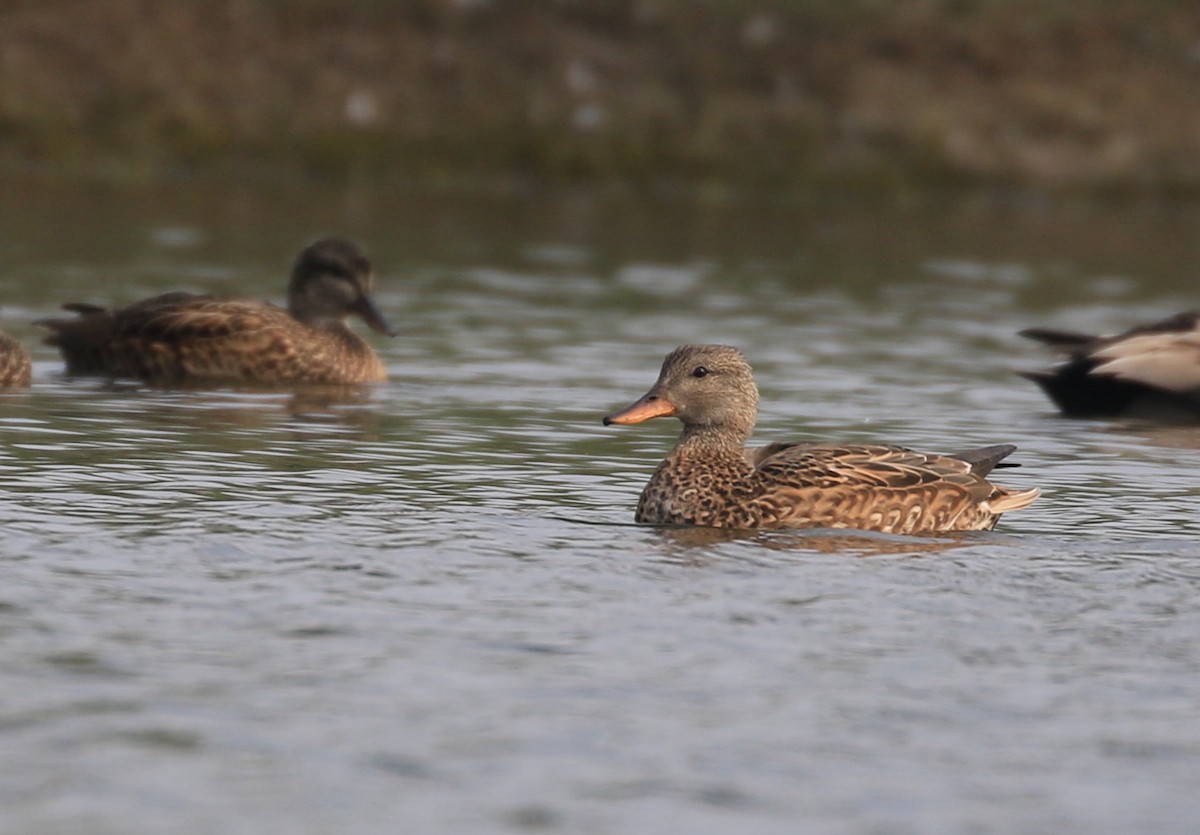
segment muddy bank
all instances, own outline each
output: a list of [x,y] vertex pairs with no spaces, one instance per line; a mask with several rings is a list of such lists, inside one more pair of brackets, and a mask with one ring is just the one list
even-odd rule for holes
[[557,180],[676,180],[705,183],[799,186],[833,184],[879,187],[983,183],[1043,187],[1192,193],[1200,189],[1200,7],[1164,2],[1129,4],[1100,0],[1063,5],[1049,2],[783,2],[523,2],[519,0],[361,0],[353,5],[332,0],[11,0],[0,7],[0,165],[134,177],[216,168],[440,181],[482,177],[527,177]]

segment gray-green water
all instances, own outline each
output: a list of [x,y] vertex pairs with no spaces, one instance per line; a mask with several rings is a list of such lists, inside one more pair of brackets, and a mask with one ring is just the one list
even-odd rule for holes
[[[186,183],[141,191],[17,185],[0,192],[0,325],[36,346],[33,389],[0,395],[0,808],[0,831],[16,833],[502,832],[627,833],[1191,832],[1200,816],[1200,515],[1200,430],[1061,420],[1014,370],[1044,362],[1013,333],[1033,323],[1108,330],[1197,305],[1197,206],[1112,207],[992,200],[882,207],[852,201],[700,202],[599,195],[430,195]],[[758,438],[881,440],[943,450],[1014,441],[1022,469],[1001,471],[998,482],[1043,486],[1044,498],[990,533],[933,541],[806,534],[718,537],[630,525],[637,492],[678,431],[672,422],[604,429],[599,417],[646,390],[666,350],[683,341],[734,342],[752,358],[764,397]],[[284,271],[301,245],[324,233],[349,233],[373,254],[381,304],[404,332],[377,345],[393,373],[389,385],[348,398],[272,393],[165,391],[60,377],[60,361],[27,324],[67,300],[124,302],[172,287],[281,298]]]

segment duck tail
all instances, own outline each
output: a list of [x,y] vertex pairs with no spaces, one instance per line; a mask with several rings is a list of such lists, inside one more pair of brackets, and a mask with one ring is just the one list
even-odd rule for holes
[[1019,331],[1018,335],[1041,343],[1055,349],[1066,353],[1085,348],[1096,343],[1098,338],[1094,335],[1043,328],[1030,328]]
[[1014,491],[1007,488],[998,487],[994,493],[986,501],[981,504],[981,508],[991,513],[998,515],[1022,509],[1029,506],[1040,496],[1041,492],[1039,488],[1031,488],[1026,490]]
[[1008,444],[1001,444],[953,453],[952,457],[968,463],[972,473],[981,476],[985,476],[998,466],[1003,467],[1020,466],[1015,464],[1001,464],[1000,462],[1018,448],[1014,445]]
[[32,324],[45,329],[50,332],[44,340],[44,344],[61,347],[63,335],[77,327],[82,317],[109,312],[107,308],[87,303],[67,303],[62,305],[62,309],[80,315],[74,318],[50,317],[34,320]]

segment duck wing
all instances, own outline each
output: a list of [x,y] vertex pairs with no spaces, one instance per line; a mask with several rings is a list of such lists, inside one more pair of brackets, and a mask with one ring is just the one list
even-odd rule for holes
[[991,484],[982,477],[1014,449],[1006,444],[967,452],[963,457],[921,452],[898,446],[856,445],[781,444],[759,451],[755,468],[762,491],[756,501],[768,523],[791,527],[855,527],[897,533],[920,533],[993,527],[1000,513],[1029,505],[1038,495],[1038,490],[1014,491]]
[[78,314],[74,317],[58,318],[52,317],[35,320],[34,324],[51,331],[45,340],[46,344],[64,348],[79,349],[98,348],[108,342],[117,334],[140,330],[158,314],[207,300],[211,297],[183,292],[171,292],[143,300],[118,309],[108,308],[87,303],[72,302],[63,304],[61,309]]
[[180,344],[198,340],[212,340],[239,336],[265,328],[286,326],[294,322],[286,310],[267,303],[236,299],[222,299],[185,293],[171,293],[131,305],[116,312],[114,316],[114,339],[165,341]]
[[271,304],[253,301],[194,297],[189,299],[181,298],[122,312],[118,317],[109,352],[120,357],[117,367],[134,367],[137,376],[152,380],[193,379],[239,379],[288,380],[302,379],[309,364],[317,364],[325,341],[315,339],[306,355],[299,331],[304,329],[286,310]]
[[245,366],[269,355],[275,363],[298,363],[297,351],[289,334],[296,324],[286,310],[273,305],[247,300],[230,300],[174,291],[113,310],[84,304],[69,304],[65,308],[80,314],[73,318],[46,319],[37,323],[51,331],[45,342],[60,348],[70,373],[107,375],[161,381],[193,377],[248,377]]
[[1194,327],[1187,330],[1169,331],[1147,331],[1108,343],[1091,352],[1089,358],[1094,364],[1089,373],[1176,393],[1200,393],[1200,330]]
[[817,445],[812,443],[790,442],[775,442],[759,447],[749,447],[744,450],[745,459],[751,466],[755,467],[782,452],[786,450],[795,450],[800,447],[811,447]]
[[173,292],[149,298],[119,309],[106,308],[86,303],[68,303],[63,305],[63,309],[79,315],[72,317],[53,317],[36,320],[35,324],[49,331],[44,343],[59,348],[65,359],[69,373],[122,373],[110,367],[110,355],[115,343],[127,340],[142,330],[146,322],[159,313],[209,298],[185,292]]
[[915,451],[901,446],[878,445],[776,444],[772,454],[760,458],[756,469],[777,479],[802,484],[814,483],[830,487],[844,484],[867,485],[890,488],[905,488],[953,477],[970,480],[972,476],[972,463],[955,457]]

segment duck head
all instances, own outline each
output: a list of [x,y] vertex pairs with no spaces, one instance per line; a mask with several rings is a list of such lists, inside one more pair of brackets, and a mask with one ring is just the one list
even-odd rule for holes
[[665,358],[657,381],[645,395],[628,407],[604,417],[604,424],[632,425],[657,417],[677,417],[687,428],[706,428],[737,435],[743,440],[751,434],[757,417],[758,391],[753,379],[751,367],[738,349],[723,345],[685,345],[677,348]]
[[294,265],[288,290],[288,307],[294,318],[313,326],[343,322],[351,314],[359,316],[373,330],[392,336],[398,333],[387,321],[371,296],[373,273],[370,261],[353,243],[341,238],[326,238],[312,243],[301,252]]

